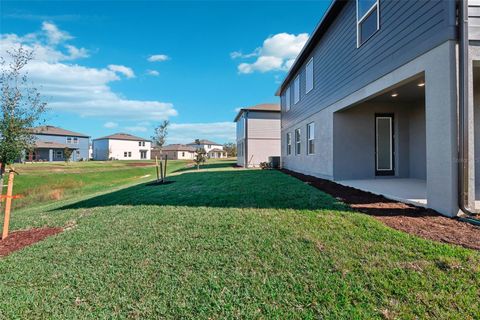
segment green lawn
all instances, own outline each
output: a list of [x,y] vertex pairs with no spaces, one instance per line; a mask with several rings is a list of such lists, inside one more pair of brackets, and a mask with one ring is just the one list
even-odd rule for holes
[[232,169],[224,162],[200,171],[183,171],[170,179],[176,182],[161,186],[135,185],[91,197],[85,195],[14,212],[12,219],[14,229],[38,226],[68,226],[68,230],[0,260],[0,318],[167,318],[218,319],[222,318],[329,319],[410,318],[476,319],[480,313],[480,254],[475,251],[425,240],[390,229],[371,217],[350,211],[342,204],[316,189],[278,171]]
[[[20,173],[15,178],[15,184],[14,193],[23,195],[22,199],[14,201],[14,208],[20,208],[63,199],[67,199],[76,196],[90,194],[110,188],[121,186],[127,184],[138,183],[150,180],[156,175],[153,161],[111,161],[107,162],[89,161],[90,162],[50,163],[16,164],[15,169]],[[184,167],[187,161],[169,161],[167,167],[168,174]]]

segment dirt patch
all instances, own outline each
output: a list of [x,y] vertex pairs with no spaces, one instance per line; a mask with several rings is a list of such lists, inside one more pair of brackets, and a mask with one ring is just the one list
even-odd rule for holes
[[13,232],[5,239],[0,241],[0,256],[6,256],[11,253],[38,242],[44,239],[49,236],[57,234],[64,230],[61,228],[58,227],[54,228],[35,228],[27,230],[22,230]]
[[347,204],[352,208],[357,211],[371,215],[388,226],[423,238],[461,246],[473,249],[480,250],[480,228],[453,218],[449,218],[441,215],[434,210],[403,203],[385,198],[385,197],[346,186],[341,185],[331,181],[302,174],[283,169],[281,171],[307,183],[331,195],[337,199]]

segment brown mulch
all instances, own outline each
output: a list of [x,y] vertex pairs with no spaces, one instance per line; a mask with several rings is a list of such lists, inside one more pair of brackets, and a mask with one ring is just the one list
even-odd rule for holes
[[458,245],[468,248],[480,250],[480,228],[471,224],[443,216],[434,210],[403,203],[385,198],[385,197],[346,186],[341,185],[331,181],[282,169],[281,171],[309,184],[316,188],[329,194],[348,205],[355,210],[375,217],[386,225],[395,229],[427,239]]
[[49,236],[57,234],[63,231],[63,229],[58,227],[53,228],[36,228],[25,230],[21,230],[12,232],[6,239],[0,241],[0,256],[6,256],[11,253],[38,242],[44,239]]

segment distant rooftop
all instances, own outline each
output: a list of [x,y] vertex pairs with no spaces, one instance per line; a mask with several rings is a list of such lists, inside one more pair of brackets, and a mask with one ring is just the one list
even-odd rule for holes
[[[200,139],[200,141],[199,139],[200,145],[216,145],[221,146],[221,144],[208,140],[204,139]],[[197,144],[194,140],[193,142],[186,144],[189,145],[197,145]]]
[[73,147],[66,144],[56,142],[52,142],[48,141],[37,140],[35,143],[35,148],[40,149],[63,149],[67,148],[72,149],[78,149],[77,147]]
[[147,142],[151,141],[140,137],[125,133],[116,133],[111,135],[95,139],[93,140],[102,140],[107,139],[116,140],[120,140],[139,141],[147,141]]
[[57,127],[49,125],[44,125],[46,126],[39,126],[34,128],[33,127],[31,131],[36,134],[43,135],[52,135],[65,136],[84,137],[88,138],[89,136],[80,133],[67,130]]
[[195,152],[196,150],[197,149],[193,147],[188,145],[180,144],[172,144],[170,145],[169,145],[162,147],[162,151],[184,151]]
[[262,112],[260,111],[267,112],[280,112],[281,110],[280,106],[279,104],[269,103],[263,103],[265,104],[260,104],[252,106],[240,108],[240,109],[234,120],[235,123],[240,117],[244,111],[257,111]]

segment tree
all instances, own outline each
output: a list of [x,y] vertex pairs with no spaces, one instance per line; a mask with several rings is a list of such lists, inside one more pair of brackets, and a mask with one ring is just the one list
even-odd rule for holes
[[197,167],[197,170],[199,170],[201,164],[206,162],[206,151],[202,148],[197,148],[195,154],[195,156],[193,160]]
[[72,159],[71,158],[73,152],[71,148],[65,147],[64,152],[64,156],[65,162],[69,163],[68,162]]
[[152,140],[155,147],[159,148],[161,150],[164,144],[165,144],[166,138],[168,134],[169,121],[168,120],[164,120],[159,126],[155,128],[154,135],[152,136]]
[[228,156],[231,157],[236,157],[237,155],[237,147],[235,143],[225,143],[224,145],[224,149]]
[[2,58],[0,62],[0,84],[1,90],[0,113],[0,193],[3,186],[3,179],[6,167],[12,164],[21,157],[25,150],[31,150],[35,142],[31,130],[39,121],[46,109],[46,103],[42,101],[40,94],[36,88],[31,85],[27,78],[24,68],[33,57],[33,51],[26,50],[21,46],[17,49],[8,50],[8,62]]

